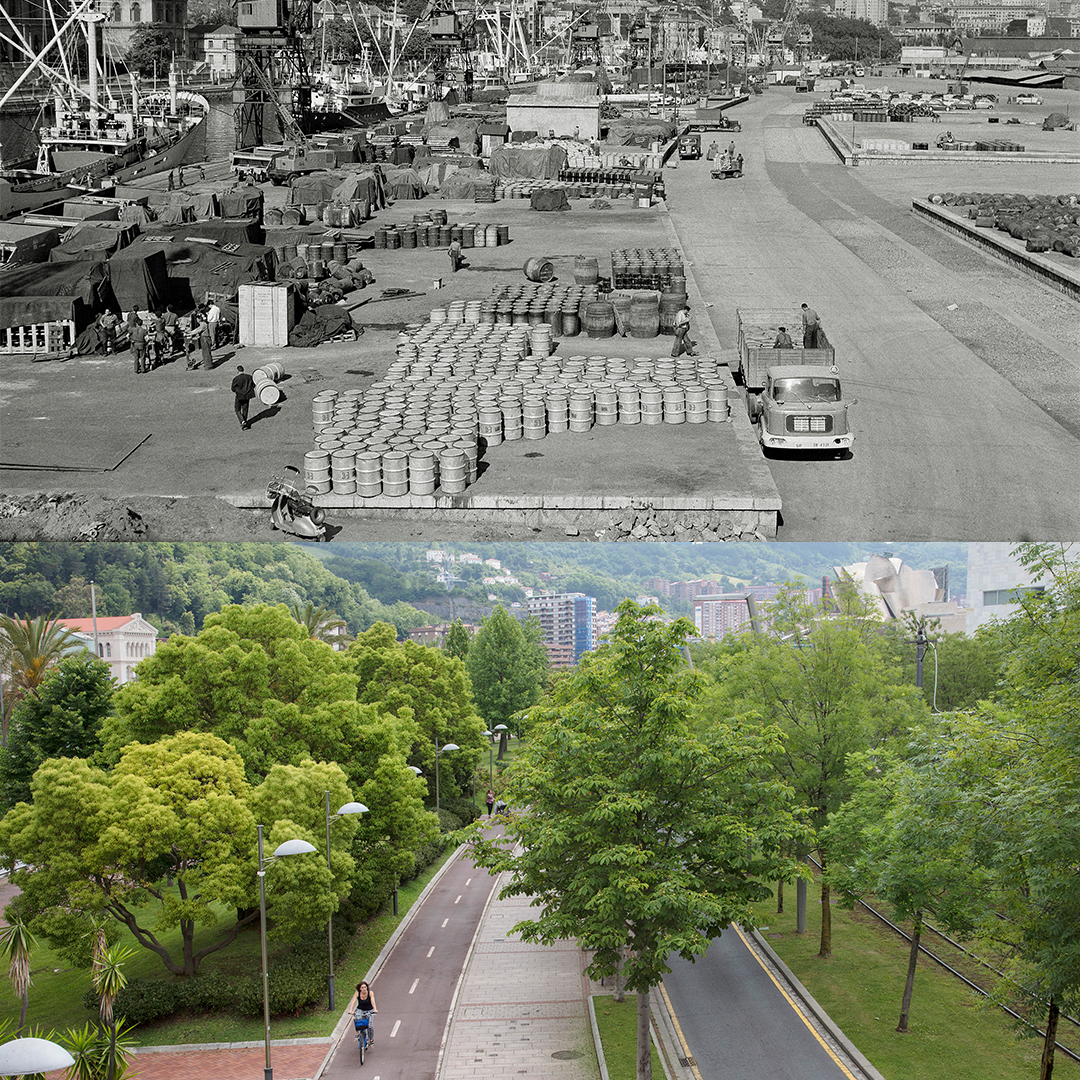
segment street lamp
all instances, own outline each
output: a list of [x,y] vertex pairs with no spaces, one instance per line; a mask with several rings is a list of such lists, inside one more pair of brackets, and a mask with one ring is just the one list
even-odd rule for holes
[[440,749],[436,740],[435,760],[436,768],[436,810],[438,815],[440,807],[439,778],[439,758],[444,751],[455,751],[461,749],[458,745],[451,743],[444,744]]
[[258,843],[258,872],[260,895],[260,928],[263,990],[265,1055],[264,1080],[273,1080],[271,1057],[269,1018],[269,997],[266,928],[265,879],[266,866],[285,856],[316,852],[315,847],[306,841],[298,839],[289,840],[278,846],[269,858],[264,858],[263,849],[263,825],[257,825]]
[[[330,792],[326,790],[325,795],[326,823],[326,846],[328,871],[330,871],[330,881],[328,887],[332,890],[332,875],[330,847],[330,829],[331,823],[346,816],[360,814],[368,812],[368,808],[359,802],[349,802],[341,806],[332,817],[330,810]],[[328,937],[329,959],[328,986],[328,1010],[334,1010],[335,990],[334,961],[332,934],[332,910],[328,918]]]
[[45,1039],[32,1037],[14,1039],[0,1046],[0,1076],[24,1076],[69,1067],[75,1064],[75,1060],[69,1052],[57,1043]]
[[493,759],[494,733],[488,729],[483,732],[484,736],[489,738],[489,790],[493,790]]
[[500,740],[500,760],[502,760],[503,749],[502,744],[503,733],[509,732],[506,724],[499,724],[494,727],[494,732],[499,734]]

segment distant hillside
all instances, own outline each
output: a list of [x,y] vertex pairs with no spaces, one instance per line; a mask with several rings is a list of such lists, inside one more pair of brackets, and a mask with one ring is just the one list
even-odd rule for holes
[[432,621],[423,613],[396,598],[386,603],[372,596],[361,584],[337,577],[307,551],[293,544],[176,544],[154,543],[126,544],[0,543],[0,613],[34,616],[51,613],[66,617],[87,616],[91,612],[90,582],[94,581],[98,615],[124,615],[139,611],[165,634],[176,632],[193,633],[201,628],[206,615],[233,603],[257,602],[295,604],[310,602],[336,611],[354,634],[381,620],[393,624],[401,633]]
[[[891,544],[856,543],[694,544],[690,543],[638,544],[522,543],[471,544],[449,543],[438,546],[457,555],[470,552],[484,559],[495,558],[526,586],[586,592],[597,597],[601,609],[609,609],[622,598],[655,591],[644,584],[651,577],[673,581],[713,579],[755,584],[800,580],[817,585],[824,575],[833,576],[834,567],[864,561],[873,554],[892,554],[920,570],[948,566],[951,594],[962,594],[966,591],[967,545],[963,543]],[[359,581],[379,599],[420,599],[408,592],[436,568],[425,556],[434,545],[411,543],[342,544],[308,547],[336,573]],[[456,563],[454,572],[469,583],[493,572],[490,568],[472,568]]]

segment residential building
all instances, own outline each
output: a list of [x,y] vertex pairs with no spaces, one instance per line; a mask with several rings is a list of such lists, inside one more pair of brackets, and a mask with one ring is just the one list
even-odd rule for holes
[[425,554],[427,562],[434,562],[442,564],[453,564],[454,560],[454,556],[450,553],[439,549],[428,549]]
[[214,80],[233,78],[238,72],[237,55],[240,41],[244,38],[240,28],[227,24],[218,27],[203,37],[203,57]]
[[969,611],[966,628],[969,634],[995,618],[1006,619],[1018,610],[1018,600],[1026,591],[1043,591],[1043,586],[1035,584],[1030,574],[1012,554],[1010,544],[994,542],[970,542],[968,546],[968,595]]
[[550,593],[541,593],[527,600],[528,615],[537,617],[540,622],[546,644],[562,650],[569,646],[573,651],[573,663],[577,662],[584,652],[594,649],[596,641],[595,633],[596,599],[581,593],[556,594]]
[[135,667],[143,659],[156,653],[157,630],[137,612],[126,616],[58,619],[58,623],[73,631],[84,640],[91,651],[95,651],[95,625],[96,621],[97,655],[109,665],[112,676],[121,686],[136,679]]
[[746,591],[737,593],[718,593],[714,595],[700,595],[694,600],[693,621],[699,636],[706,639],[719,638],[730,632],[739,631],[749,624],[750,616]]
[[[451,625],[450,622],[413,628],[408,631],[408,639],[420,644],[437,647],[443,647]],[[463,623],[464,629],[472,635],[479,629],[476,625]]]

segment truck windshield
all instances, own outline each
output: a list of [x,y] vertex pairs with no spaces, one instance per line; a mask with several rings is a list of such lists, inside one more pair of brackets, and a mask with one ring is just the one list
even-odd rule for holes
[[773,389],[773,396],[778,403],[795,402],[835,402],[840,400],[840,389],[837,380],[828,378],[801,377],[776,379]]

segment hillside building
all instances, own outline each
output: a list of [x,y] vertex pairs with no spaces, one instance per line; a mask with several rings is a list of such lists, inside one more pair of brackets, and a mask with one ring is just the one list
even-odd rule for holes
[[576,664],[584,653],[596,647],[595,623],[596,619],[596,599],[581,593],[556,594],[552,593],[541,593],[527,600],[528,615],[539,619],[543,631],[545,644],[553,665]]
[[[157,630],[138,613],[124,616],[57,619],[59,624],[75,632],[86,644],[87,648],[94,652],[109,665],[113,677],[121,686],[136,679],[135,668],[140,661],[156,652]],[[95,649],[95,621],[97,645]]]

